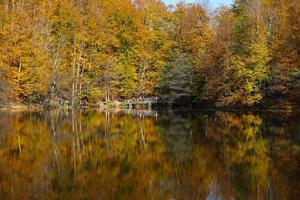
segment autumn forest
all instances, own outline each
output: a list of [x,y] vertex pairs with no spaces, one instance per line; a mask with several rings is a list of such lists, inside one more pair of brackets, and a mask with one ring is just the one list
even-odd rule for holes
[[68,101],[73,106],[78,106],[83,98],[87,98],[92,105],[100,101],[121,101],[127,99],[145,97],[157,97],[167,102],[190,102],[194,104],[217,107],[245,107],[280,108],[295,109],[300,103],[300,0],[237,0],[229,7],[221,7],[213,10],[200,3],[180,3],[175,6],[168,6],[159,0],[0,0],[0,105],[15,103],[45,105],[52,101]]

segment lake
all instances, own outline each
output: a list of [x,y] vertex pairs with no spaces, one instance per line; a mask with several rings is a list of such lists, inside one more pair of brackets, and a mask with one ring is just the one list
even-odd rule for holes
[[46,112],[4,112],[0,113],[0,199],[131,199],[136,200],[147,199],[160,200],[198,199],[214,200],[255,199],[259,200],[278,199],[297,200],[300,196],[300,113],[267,112],[253,113],[210,111],[167,111],[163,112],[143,111],[121,111],[107,112],[103,111],[75,112],[52,111]]

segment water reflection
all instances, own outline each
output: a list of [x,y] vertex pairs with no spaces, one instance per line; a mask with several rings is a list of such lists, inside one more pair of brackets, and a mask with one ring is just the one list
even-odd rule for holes
[[191,199],[218,199],[297,199],[300,195],[300,126],[299,115],[294,113],[262,113],[258,114],[244,113],[208,112],[177,112],[162,113],[136,112],[132,113],[120,112],[68,112],[52,111],[50,112],[0,112],[0,199],[7,199]]

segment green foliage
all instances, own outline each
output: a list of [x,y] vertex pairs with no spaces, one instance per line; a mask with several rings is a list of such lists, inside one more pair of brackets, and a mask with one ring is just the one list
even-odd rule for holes
[[192,64],[191,60],[186,54],[180,53],[175,53],[172,57],[171,61],[169,62],[162,72],[161,87],[161,92],[163,96],[171,102],[181,97],[191,96],[192,94]]

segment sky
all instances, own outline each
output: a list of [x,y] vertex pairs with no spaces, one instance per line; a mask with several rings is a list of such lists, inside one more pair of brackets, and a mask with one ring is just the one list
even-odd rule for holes
[[[209,0],[211,6],[215,8],[219,5],[223,5],[222,4],[226,5],[230,5],[233,1],[234,0]],[[181,0],[161,0],[167,4],[175,4],[179,2]],[[185,2],[198,2],[198,0],[185,0]]]

